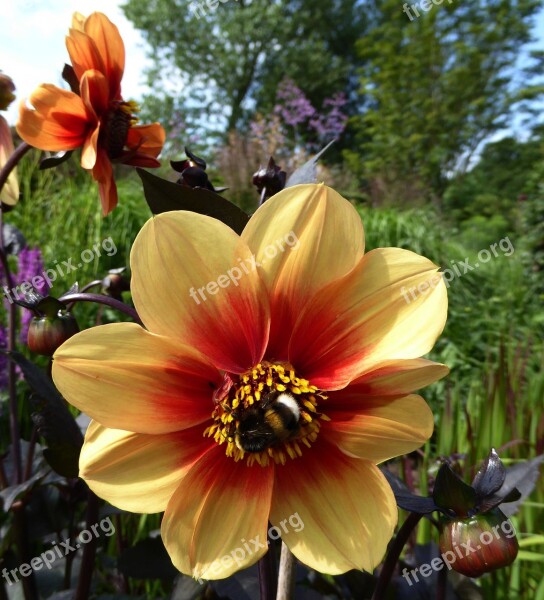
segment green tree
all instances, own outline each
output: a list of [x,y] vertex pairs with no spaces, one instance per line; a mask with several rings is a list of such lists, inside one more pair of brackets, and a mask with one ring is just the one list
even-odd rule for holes
[[178,95],[177,110],[182,103],[184,113],[196,115],[223,115],[221,120],[214,122],[207,121],[208,128],[224,133],[243,123],[251,109],[270,110],[273,105],[277,87],[282,77],[290,77],[302,88],[314,105],[320,106],[324,98],[355,85],[356,41],[364,31],[365,10],[358,0],[237,0],[212,0],[208,3],[204,0],[127,0],[123,7],[124,12],[149,43],[155,66],[149,74],[154,95],[164,99]]
[[[359,41],[358,46],[363,65],[361,73],[362,114],[353,120],[356,137],[356,151],[347,154],[352,166],[367,179],[380,197],[392,199],[441,198],[452,172],[464,171],[481,142],[507,125],[511,109],[521,98],[521,86],[513,80],[522,45],[529,41],[532,19],[541,4],[539,0],[495,0],[449,1],[439,5],[423,0],[415,4],[418,15],[408,3],[403,6],[396,0],[374,0],[369,6],[370,33]],[[534,98],[541,89],[534,87],[528,94],[526,80],[523,91],[525,99]]]

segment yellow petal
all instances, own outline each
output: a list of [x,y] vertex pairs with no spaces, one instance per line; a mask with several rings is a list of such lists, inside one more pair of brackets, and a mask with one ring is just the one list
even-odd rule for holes
[[207,363],[206,359],[191,348],[185,347],[177,341],[151,334],[136,324],[116,323],[88,329],[72,337],[60,347],[54,355],[53,378],[57,387],[66,400],[106,427],[142,433],[157,434],[186,429],[208,420],[212,411],[211,385],[219,387],[222,380],[216,370]]
[[307,184],[295,186],[284,190],[270,199],[257,210],[241,235],[262,265],[260,272],[268,288],[271,300],[271,332],[268,353],[276,358],[284,358],[289,335],[299,314],[311,297],[328,283],[345,275],[357,265],[364,253],[364,234],[361,219],[354,207],[335,191],[324,185]]
[[84,24],[86,17],[77,11],[73,13],[72,18],[71,28],[76,29],[74,30],[84,31]]
[[235,462],[226,456],[220,447],[216,447],[201,458],[187,474],[173,496],[166,510],[161,528],[163,541],[173,563],[181,572],[196,578],[211,579],[221,579],[253,564],[267,552],[267,525],[273,485],[273,467],[247,467],[245,461]]
[[[4,117],[0,116],[0,170],[5,165],[8,159],[13,153],[14,149],[13,140],[10,128]],[[6,205],[13,206],[18,202],[19,196],[19,189],[16,169],[13,169],[0,192],[0,201]]]
[[210,440],[202,436],[202,428],[198,427],[178,433],[156,435],[138,434],[104,427],[92,420],[85,435],[85,440],[80,457],[80,475],[97,495],[117,507],[128,511],[142,513],[152,513],[164,511],[172,495],[193,463],[210,447]]
[[368,461],[348,457],[333,446],[325,442],[321,436],[303,458],[291,461],[276,470],[276,475],[270,522],[281,531],[283,541],[300,561],[321,573],[340,574],[352,569],[363,569],[370,572],[381,562],[397,521],[397,510],[395,498],[389,485],[377,467]]
[[415,359],[382,361],[350,383],[348,387],[335,392],[331,396],[334,400],[335,407],[340,405],[354,409],[361,399],[371,396],[402,396],[422,388],[446,376],[449,372],[449,368],[445,365],[421,358]]
[[250,250],[234,231],[216,219],[186,211],[175,211],[161,214],[148,221],[135,239],[131,254],[133,299],[139,315],[149,330],[162,335],[172,336],[205,355],[219,368],[231,372],[243,372],[261,361],[267,341],[269,322],[266,290],[253,265]]
[[[420,357],[430,351],[445,325],[447,314],[447,297],[445,285],[436,266],[429,260],[409,251],[396,248],[385,248],[372,251],[365,255],[356,268],[342,280],[328,286],[309,302],[301,315],[291,338],[289,361],[315,385],[323,389],[339,389],[386,360],[411,359]],[[421,291],[414,299],[406,298],[406,290],[420,286]]]
[[359,412],[338,411],[333,408],[333,392],[331,398],[331,408],[326,414],[332,419],[324,428],[322,434],[350,455],[379,463],[394,457],[408,453],[422,446],[432,435],[434,424],[433,414],[426,402],[419,395],[411,395],[400,398],[375,398],[358,407]]

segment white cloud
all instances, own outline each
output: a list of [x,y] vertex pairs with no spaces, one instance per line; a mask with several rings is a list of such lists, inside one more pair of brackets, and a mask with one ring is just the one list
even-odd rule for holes
[[[26,98],[40,83],[46,82],[60,84],[62,67],[68,58],[64,40],[70,25],[73,12],[78,11],[85,15],[95,11],[104,12],[117,26],[125,43],[126,53],[126,67],[122,85],[125,99],[139,98],[145,89],[143,71],[146,62],[143,38],[124,16],[120,8],[121,0],[7,0],[2,0],[2,35],[0,35],[0,69],[12,78],[16,86],[17,100]],[[15,101],[4,115],[11,124],[15,123],[17,116],[17,101]]]

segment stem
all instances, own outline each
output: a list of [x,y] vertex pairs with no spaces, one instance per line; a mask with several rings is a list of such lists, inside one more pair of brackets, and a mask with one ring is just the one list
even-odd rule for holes
[[0,191],[1,191],[9,176],[11,172],[17,165],[25,154],[33,147],[25,142],[22,142],[14,151],[10,156],[6,162],[4,166],[0,171]]
[[102,280],[95,280],[87,284],[80,290],[79,289],[79,293],[83,293],[87,291],[93,287],[100,285],[102,282]]
[[437,581],[436,600],[445,600],[446,596],[447,581],[447,577],[448,569],[441,569],[438,573],[437,577]]
[[275,594],[274,562],[273,551],[269,548],[266,554],[259,560],[258,565],[260,592],[260,600],[274,600]]
[[395,537],[390,546],[383,566],[381,571],[371,600],[384,600],[386,591],[403,548],[412,532],[417,524],[424,515],[412,512],[408,516]]
[[[16,378],[15,363],[10,360],[8,364],[8,382],[10,435],[12,446],[14,469],[14,483],[18,484],[22,482],[22,463],[20,443],[20,434],[18,418],[18,407],[16,391]],[[5,249],[3,233],[3,211],[0,209],[0,260],[8,287],[13,288],[13,281]],[[16,305],[11,301],[8,310],[8,330],[7,351],[11,352],[15,350],[16,340]],[[4,172],[3,168],[0,174]]]
[[[94,564],[98,539],[95,535],[91,540],[85,544],[82,557],[80,573],[74,600],[88,600],[94,568]],[[99,499],[89,488],[88,493],[88,500],[86,516],[86,529],[90,530],[91,525],[94,525],[98,521],[99,511]]]
[[143,326],[143,324],[138,315],[135,309],[120,301],[105,295],[98,294],[82,293],[76,293],[68,294],[59,298],[59,300],[66,303],[85,302],[94,302],[112,307],[131,317],[139,324]]
[[292,600],[294,597],[296,577],[296,559],[284,542],[282,542],[279,571],[278,584],[278,591],[276,600]]
[[276,596],[276,569],[274,547],[274,541],[267,536],[268,546],[268,550],[264,556],[259,560],[258,565],[260,592],[260,600],[273,600]]

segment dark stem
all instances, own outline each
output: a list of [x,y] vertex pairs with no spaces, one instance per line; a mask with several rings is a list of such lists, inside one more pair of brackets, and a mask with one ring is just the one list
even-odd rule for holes
[[4,166],[0,171],[0,191],[1,191],[9,176],[12,170],[15,168],[22,158],[32,147],[28,144],[26,142],[22,142],[14,151],[11,155],[6,162]]
[[275,600],[277,583],[275,558],[274,549],[274,541],[268,538],[268,552],[259,560],[258,565],[260,592],[260,600]]
[[[9,413],[10,433],[12,446],[14,469],[14,483],[18,484],[22,482],[22,463],[20,443],[20,434],[18,416],[18,407],[16,391],[16,378],[15,363],[10,360],[8,366],[8,381]],[[13,288],[13,281],[5,249],[3,233],[3,213],[0,209],[0,260],[8,287]],[[16,305],[10,301],[8,312],[8,332],[7,349],[9,353],[15,350],[16,340]]]
[[124,303],[111,297],[99,294],[81,293],[71,293],[59,298],[59,300],[66,303],[85,302],[93,302],[109,306],[129,316],[134,319],[134,321],[143,326],[143,324],[138,315],[135,309]]
[[391,543],[381,571],[371,600],[384,600],[386,596],[386,591],[395,569],[397,563],[401,553],[412,532],[420,520],[424,515],[412,512],[408,516]]
[[[89,596],[94,568],[94,564],[98,539],[96,536],[92,536],[92,539],[84,545],[80,573],[74,600],[87,600]],[[88,493],[88,499],[86,517],[86,529],[90,532],[90,527],[98,521],[99,511],[99,499],[89,488]]]
[[95,287],[101,284],[102,282],[102,280],[95,280],[87,284],[81,289],[80,288],[79,293],[83,293],[94,287]]
[[445,600],[446,596],[447,582],[447,578],[448,570],[444,568],[438,571],[437,579],[437,583],[436,600]]

